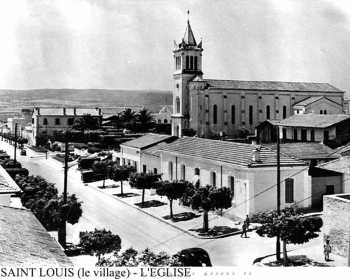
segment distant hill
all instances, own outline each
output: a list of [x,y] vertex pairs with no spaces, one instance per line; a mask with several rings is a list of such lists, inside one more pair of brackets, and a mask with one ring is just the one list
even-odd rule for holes
[[170,91],[146,90],[132,91],[134,90],[118,90],[96,89],[45,89],[23,90],[14,90],[0,89],[0,114],[7,114],[13,112],[14,114],[24,107],[43,106],[68,106],[91,107],[108,107],[130,105],[142,105],[153,111],[157,111],[164,105],[168,105],[172,104],[172,96]]

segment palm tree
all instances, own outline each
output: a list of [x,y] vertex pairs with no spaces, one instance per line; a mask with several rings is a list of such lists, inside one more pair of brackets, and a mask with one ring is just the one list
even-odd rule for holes
[[149,111],[145,108],[141,110],[140,110],[138,114],[136,116],[137,121],[140,126],[140,128],[147,130],[151,127],[154,122],[154,119],[150,111]]
[[85,130],[95,130],[99,128],[100,124],[98,119],[88,114],[87,114],[75,119],[73,125],[73,129],[80,130],[84,133]]
[[121,123],[124,127],[131,126],[133,126],[135,124],[136,118],[136,113],[132,109],[128,108],[121,112],[119,116]]

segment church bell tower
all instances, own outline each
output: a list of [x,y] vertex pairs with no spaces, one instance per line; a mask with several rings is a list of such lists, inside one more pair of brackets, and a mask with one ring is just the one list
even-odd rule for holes
[[197,44],[189,20],[187,20],[187,25],[184,36],[178,45],[175,40],[173,53],[175,70],[173,76],[174,83],[173,92],[173,103],[172,126],[172,135],[180,137],[183,135],[183,129],[189,129],[190,111],[190,99],[189,84],[196,76],[202,77],[203,73],[202,72],[202,41]]

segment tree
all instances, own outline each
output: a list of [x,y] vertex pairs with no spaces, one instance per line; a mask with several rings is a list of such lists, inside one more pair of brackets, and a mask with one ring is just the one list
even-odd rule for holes
[[46,180],[39,176],[16,176],[16,182],[22,190],[21,201],[24,206],[32,211],[37,218],[47,230],[56,230],[60,228],[62,223],[66,221],[71,224],[77,223],[82,214],[81,203],[77,199],[75,195],[71,195],[67,197],[67,202],[65,203],[62,195],[58,196],[58,192],[53,183],[48,183]]
[[115,234],[112,234],[112,232],[105,229],[101,230],[95,229],[94,231],[90,231],[80,232],[80,245],[84,250],[86,252],[90,254],[98,256],[98,262],[100,262],[101,256],[107,253],[116,252],[121,249],[121,240],[119,236]]
[[142,189],[142,204],[143,206],[144,202],[145,189],[154,189],[158,187],[157,183],[160,179],[162,175],[150,173],[134,173],[130,175],[129,179],[130,187],[138,189]]
[[78,200],[74,194],[72,195],[68,195],[66,204],[64,201],[63,194],[55,198],[48,200],[43,209],[42,219],[41,221],[45,227],[49,230],[55,230],[60,229],[63,222],[67,222],[73,225],[77,223],[82,214],[81,204]]
[[95,161],[92,166],[92,170],[97,174],[98,174],[102,175],[103,179],[102,189],[103,188],[105,188],[105,180],[109,177],[111,170],[113,162],[110,160],[106,160],[102,161]]
[[36,136],[35,140],[36,146],[46,146],[48,142],[49,138],[48,135],[40,134]]
[[121,195],[123,195],[123,181],[128,180],[129,176],[137,170],[133,167],[129,166],[116,166],[112,168],[112,179],[116,181],[120,181],[121,185]]
[[150,129],[154,122],[154,119],[150,111],[149,111],[145,108],[141,110],[140,110],[136,116],[136,120],[142,130],[146,130]]
[[230,208],[232,200],[232,195],[230,189],[223,187],[218,189],[212,186],[208,185],[207,186],[198,188],[192,197],[191,204],[192,208],[196,210],[201,209],[203,210],[203,232],[208,232],[209,227],[208,212],[212,210],[224,208]]
[[178,257],[171,256],[164,252],[155,253],[148,248],[140,252],[132,248],[130,248],[121,253],[116,252],[113,256],[108,258],[102,257],[96,265],[102,267],[113,267],[125,266],[129,267],[144,266],[152,266],[156,267],[167,266],[182,266],[181,262],[178,261]]
[[87,115],[84,115],[75,119],[72,128],[74,129],[82,131],[84,135],[85,130],[95,130],[99,128],[100,126],[100,122],[98,118],[93,116],[89,114],[85,114]]
[[120,113],[120,120],[123,127],[130,127],[134,126],[134,125],[136,121],[136,115],[135,111],[134,111],[129,108],[127,108],[127,109]]
[[175,200],[180,199],[183,195],[185,191],[188,184],[186,181],[170,181],[172,182],[166,181],[161,181],[163,182],[159,182],[159,185],[156,190],[157,194],[161,196],[165,196],[167,197],[169,201],[170,211],[170,218],[173,219],[173,200]]
[[[252,221],[263,224],[256,230],[257,234],[261,236],[272,237],[277,237],[278,231],[283,242],[283,262],[286,266],[288,262],[287,249],[287,244],[302,244],[307,242],[311,239],[318,237],[317,231],[319,233],[322,226],[322,219],[319,217],[305,217],[297,212],[295,208],[286,208],[282,210],[280,215],[278,215],[276,210],[267,211],[265,212],[259,213],[253,216]],[[277,254],[276,256],[278,261]]]

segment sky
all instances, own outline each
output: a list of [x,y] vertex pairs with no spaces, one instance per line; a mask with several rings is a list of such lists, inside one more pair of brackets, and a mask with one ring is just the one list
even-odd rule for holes
[[327,82],[350,93],[350,1],[345,0],[176,0],[0,0],[0,89],[68,88],[148,89],[172,90],[173,59],[172,54],[174,40],[180,41],[185,31],[188,9],[190,12],[190,22],[197,41],[203,39],[203,70],[205,78],[259,80]]

